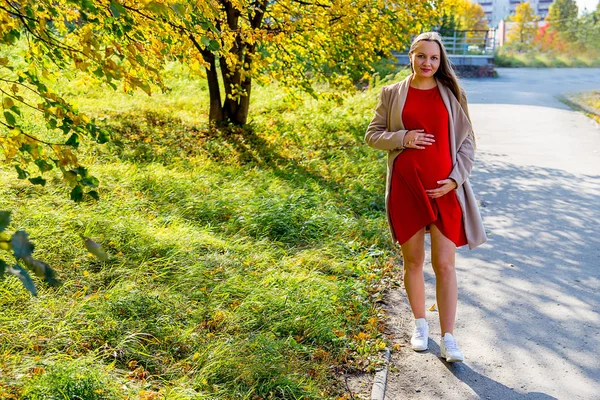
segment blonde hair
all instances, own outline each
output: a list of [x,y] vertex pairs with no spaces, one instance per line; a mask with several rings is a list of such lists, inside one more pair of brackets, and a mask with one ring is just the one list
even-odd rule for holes
[[462,104],[463,100],[462,91],[455,72],[451,64],[440,34],[436,32],[425,32],[417,36],[412,43],[409,52],[409,57],[411,70],[414,74],[414,69],[411,57],[420,41],[429,41],[436,42],[440,48],[440,65],[434,76],[437,79],[442,82],[445,86],[449,88],[459,102]]

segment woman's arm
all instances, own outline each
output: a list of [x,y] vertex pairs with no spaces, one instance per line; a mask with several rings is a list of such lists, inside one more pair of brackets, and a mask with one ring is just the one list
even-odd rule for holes
[[384,86],[381,91],[379,101],[375,111],[375,114],[366,131],[365,138],[366,143],[372,148],[380,150],[388,150],[386,151],[403,149],[404,147],[403,143],[407,130],[401,130],[393,132],[387,131],[387,120],[389,104],[389,90]]

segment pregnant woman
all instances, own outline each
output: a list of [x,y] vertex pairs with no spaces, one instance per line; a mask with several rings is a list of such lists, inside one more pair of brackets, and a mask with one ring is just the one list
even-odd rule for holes
[[424,238],[426,233],[431,234],[431,259],[436,278],[436,293],[441,329],[441,356],[448,362],[461,362],[464,357],[454,337],[454,330],[458,293],[455,265],[455,248],[468,244],[471,249],[485,242],[486,236],[473,192],[468,179],[474,162],[475,139],[468,113],[466,97],[451,66],[440,35],[434,32],[426,32],[415,38],[409,52],[412,74],[403,81],[383,88],[375,114],[366,132],[365,140],[372,148],[388,151],[388,168],[386,194],[386,208],[393,241],[400,243],[404,264],[404,283],[415,320],[415,326],[410,344],[416,352],[428,349],[429,326],[425,318],[425,291],[423,269],[425,250]]

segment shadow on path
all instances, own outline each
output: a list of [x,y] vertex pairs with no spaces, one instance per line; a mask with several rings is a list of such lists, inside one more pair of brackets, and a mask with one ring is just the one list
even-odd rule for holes
[[[484,223],[489,234],[489,242],[476,251],[465,253],[465,257],[474,261],[470,267],[457,267],[467,284],[460,287],[460,302],[482,314],[486,318],[482,323],[492,332],[496,332],[493,345],[503,357],[503,363],[510,369],[511,381],[519,381],[519,374],[532,374],[546,372],[545,376],[558,378],[554,384],[558,390],[573,390],[585,396],[600,388],[590,382],[600,382],[600,365],[594,355],[600,353],[600,320],[597,308],[600,300],[600,175],[577,175],[556,169],[531,166],[517,166],[506,162],[504,156],[484,153],[483,161],[474,170],[475,191],[480,199]],[[457,369],[457,376],[470,375],[468,367],[463,370]]]
[[[480,399],[524,400],[556,400],[556,397],[550,396],[544,393],[539,392],[521,393],[516,392],[515,390],[504,385],[477,372],[464,363],[448,363],[439,357],[439,361],[458,379],[470,387]],[[438,344],[430,339],[430,351],[436,354],[440,354],[440,349]]]

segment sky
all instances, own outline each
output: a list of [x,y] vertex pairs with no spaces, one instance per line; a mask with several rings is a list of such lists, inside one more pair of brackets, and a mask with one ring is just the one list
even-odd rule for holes
[[592,11],[595,10],[598,3],[598,0],[576,0],[576,2],[580,11],[582,11],[586,7],[588,11]]

